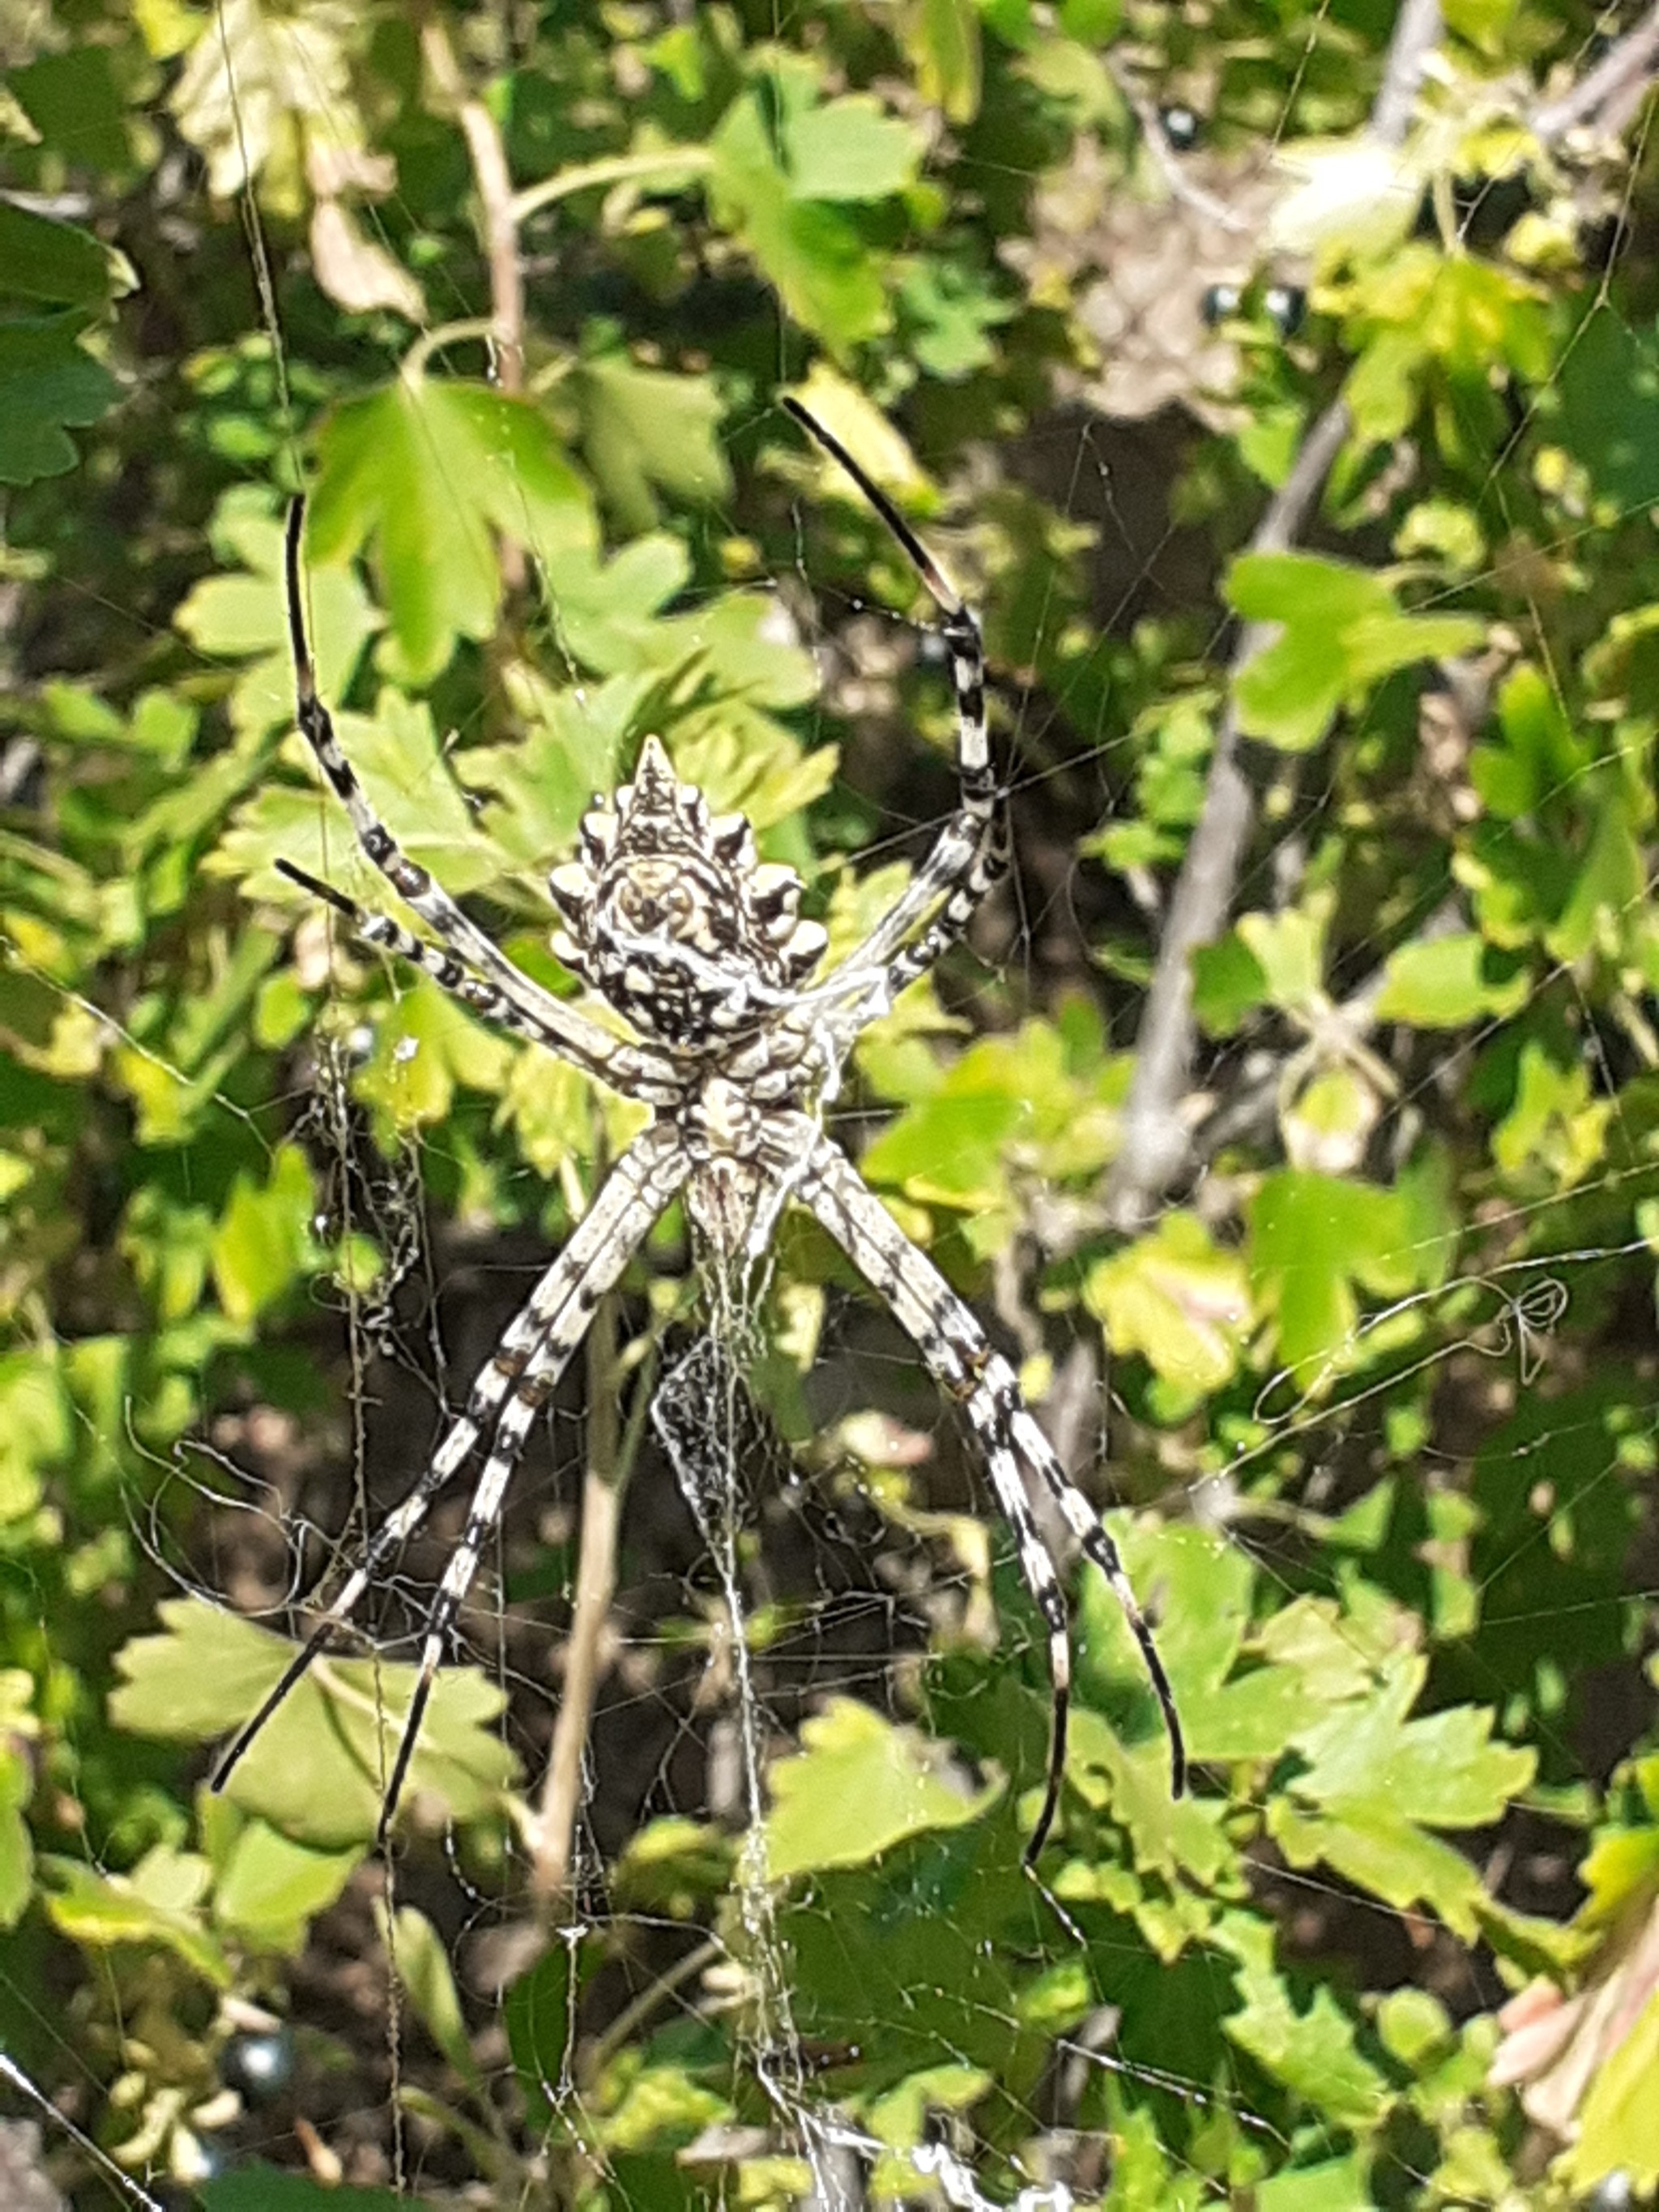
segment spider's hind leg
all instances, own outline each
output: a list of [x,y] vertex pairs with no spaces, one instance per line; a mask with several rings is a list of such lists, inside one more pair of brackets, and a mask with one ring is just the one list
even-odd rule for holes
[[848,1160],[820,1133],[804,1125],[786,1155],[804,1146],[811,1155],[798,1183],[802,1199],[891,1310],[939,1382],[958,1401],[985,1460],[1000,1508],[1015,1534],[1022,1575],[1048,1630],[1054,1723],[1044,1802],[1024,1854],[1028,1865],[1036,1859],[1053,1823],[1063,1782],[1072,1672],[1067,1609],[1056,1565],[1041,1534],[1020,1472],[1022,1462],[1035,1470],[1059,1506],[1085,1554],[1106,1575],[1140,1651],[1170,1736],[1172,1793],[1179,1795],[1185,1787],[1186,1761],[1179,1717],[1169,1678],[1115,1544],[1086,1498],[1072,1485],[1021,1395],[1012,1369],[989,1343],[979,1322],[927,1257],[909,1243]]

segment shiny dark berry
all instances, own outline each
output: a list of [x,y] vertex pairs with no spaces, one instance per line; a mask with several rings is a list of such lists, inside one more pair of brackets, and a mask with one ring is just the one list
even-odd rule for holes
[[1175,151],[1183,153],[1189,151],[1198,142],[1201,134],[1200,118],[1190,107],[1182,103],[1176,102],[1161,106],[1158,112],[1159,121],[1166,141]]
[[1262,310],[1283,337],[1291,337],[1301,326],[1306,316],[1307,299],[1304,288],[1280,283],[1271,283],[1263,288]]
[[280,2095],[292,2079],[295,2060],[293,2036],[285,2027],[266,2033],[238,2034],[227,2044],[221,2063],[222,2078],[252,2103],[265,2101]]

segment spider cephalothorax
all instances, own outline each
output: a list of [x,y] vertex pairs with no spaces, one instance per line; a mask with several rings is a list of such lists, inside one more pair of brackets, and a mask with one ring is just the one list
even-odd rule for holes
[[907,552],[939,608],[957,712],[959,801],[908,886],[852,951],[808,991],[800,988],[824,951],[824,931],[798,914],[802,885],[793,869],[759,862],[744,817],[712,815],[704,794],[677,779],[658,738],[646,738],[631,782],[585,816],[580,857],[553,870],[549,886],[567,926],[554,939],[561,957],[634,1027],[623,1039],[525,975],[393,838],[370,806],[316,691],[300,595],[301,507],[290,514],[286,575],[301,728],[350,817],[361,849],[441,942],[434,944],[283,860],[282,871],[345,916],[362,938],[406,959],[486,1021],[545,1048],[654,1113],[612,1169],[483,1370],[415,1486],[375,1534],[282,1678],[229,1748],[215,1779],[221,1787],[258,1730],[350,1614],[379,1568],[421,1524],[437,1495],[489,1436],[493,1440],[428,1622],[419,1677],[384,1798],[383,1824],[395,1808],[437,1669],[532,1425],[586,1335],[593,1311],[676,1197],[725,1260],[757,1256],[787,1202],[807,1208],[890,1309],[972,1431],[1048,1636],[1054,1710],[1046,1794],[1027,1850],[1034,1857],[1054,1818],[1063,1779],[1071,1670],[1066,1601],[1025,1486],[1038,1481],[1084,1553],[1108,1578],[1136,1637],[1170,1731],[1173,1789],[1183,1787],[1184,1754],[1170,1687],[1114,1543],[1022,1401],[1015,1373],[927,1255],[912,1244],[821,1125],[845,1057],[860,1032],[959,939],[1006,864],[999,794],[988,740],[981,629],[903,519],[833,436],[790,399],[784,405],[847,470]]
[[714,816],[701,789],[677,780],[660,740],[650,735],[641,747],[632,782],[620,787],[611,802],[598,799],[582,822],[580,857],[553,870],[549,888],[568,926],[553,939],[559,957],[645,1034],[696,1052],[718,1045],[781,1006],[818,962],[827,940],[822,925],[799,916],[803,883],[792,867],[758,862],[750,824],[741,813]]

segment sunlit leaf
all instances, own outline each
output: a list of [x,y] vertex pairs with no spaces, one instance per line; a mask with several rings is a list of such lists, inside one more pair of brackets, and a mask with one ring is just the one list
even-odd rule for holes
[[331,417],[319,438],[319,471],[308,514],[307,549],[321,563],[343,561],[368,543],[398,649],[398,672],[414,684],[428,683],[448,662],[459,638],[485,639],[495,628],[502,590],[497,539],[511,538],[539,560],[593,544],[592,500],[538,409],[487,386],[408,376],[343,406]]
[[[379,1827],[382,1791],[418,1671],[413,1664],[329,1657],[313,1666],[251,1747],[228,1785],[234,1802],[293,1840],[325,1852],[342,1852],[369,1844]],[[177,1741],[204,1742],[228,1735],[252,1715],[293,1656],[293,1644],[244,1620],[194,1600],[173,1600],[159,1607],[162,1632],[128,1643],[116,1657],[121,1680],[111,1695],[111,1716],[125,1729]],[[450,1667],[437,1677],[403,1807],[428,1791],[456,1820],[477,1819],[491,1809],[517,1764],[491,1728],[502,1706],[501,1692],[474,1668]]]
[[1231,1376],[1237,1364],[1242,1333],[1250,1314],[1245,1267],[1238,1255],[1218,1251],[1195,1216],[1178,1212],[1167,1217],[1152,1234],[1091,1268],[1085,1287],[1085,1301],[1104,1324],[1114,1352],[1142,1352],[1161,1375],[1195,1390],[1216,1389]]
[[1321,741],[1340,708],[1358,703],[1376,683],[1397,669],[1468,650],[1480,641],[1484,626],[1475,618],[1454,615],[1417,615],[1402,612],[1387,583],[1370,571],[1302,554],[1247,554],[1235,562],[1227,579],[1227,595],[1235,610],[1249,620],[1281,625],[1280,633],[1253,658],[1235,682],[1235,696],[1242,729],[1291,750],[1306,750]]
[[604,354],[584,362],[574,386],[582,411],[584,450],[592,471],[622,525],[632,530],[648,529],[659,518],[657,488],[684,501],[707,501],[722,499],[730,492],[730,475],[717,435],[724,409],[711,380],[640,367],[623,354]]
[[941,1777],[938,1753],[912,1731],[896,1729],[870,1708],[850,1698],[836,1698],[802,1726],[802,1752],[772,1764],[768,1779],[774,1805],[766,1824],[765,1865],[769,1877],[776,1881],[832,1866],[853,1866],[877,1857],[906,1838],[926,1830],[957,1826],[975,1819],[999,1794],[996,1784],[977,1792],[964,1790]]

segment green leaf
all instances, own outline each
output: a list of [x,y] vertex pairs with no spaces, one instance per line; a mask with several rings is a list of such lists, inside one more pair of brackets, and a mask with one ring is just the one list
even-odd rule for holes
[[[378,1829],[383,1786],[419,1671],[414,1665],[329,1656],[313,1667],[247,1752],[227,1788],[234,1802],[293,1840],[325,1852],[367,1845]],[[116,1726],[169,1741],[203,1743],[233,1733],[255,1711],[295,1654],[293,1643],[195,1600],[176,1600],[161,1605],[161,1634],[129,1641],[116,1656],[121,1681],[109,1697],[110,1715]],[[473,1668],[449,1668],[440,1672],[412,1765],[403,1807],[428,1790],[457,1821],[477,1819],[490,1812],[516,1770],[515,1758],[491,1730],[505,1702],[501,1692]]]
[[1484,624],[1471,617],[1411,615],[1401,611],[1386,582],[1368,570],[1302,554],[1246,554],[1233,562],[1226,584],[1227,598],[1247,620],[1281,624],[1281,634],[1254,656],[1235,682],[1235,698],[1241,730],[1292,751],[1307,750],[1322,741],[1340,708],[1358,706],[1377,681],[1398,669],[1471,649],[1484,635]]
[[863,1158],[864,1172],[872,1181],[899,1186],[914,1200],[981,1213],[1008,1206],[1008,1158],[1012,1148],[1053,1176],[1094,1172],[1109,1158],[1115,1138],[1115,1111],[1109,1099],[1109,1073],[1080,1080],[1068,1066],[1066,1039],[1056,1024],[1033,1020],[1015,1036],[982,1039],[971,1047],[922,1098],[874,1141]]
[[1399,1297],[1413,1285],[1428,1260],[1401,1194],[1305,1170],[1285,1169],[1266,1176],[1248,1206],[1249,1273],[1255,1299],[1276,1319],[1279,1357],[1301,1389],[1316,1388],[1363,1356],[1353,1286],[1357,1284],[1386,1296]]
[[1324,960],[1325,920],[1322,915],[1292,907],[1279,914],[1247,913],[1237,923],[1237,934],[1262,972],[1267,1002],[1285,1012],[1304,1012],[1314,1006],[1319,998]]
[[261,1820],[246,1822],[231,1846],[215,1887],[212,1906],[216,1922],[260,1948],[295,1953],[301,1948],[310,1922],[339,1897],[363,1856],[359,1846],[339,1851],[322,1851],[297,1844]]
[[941,2062],[988,2070],[1018,2099],[1021,2087],[1033,2083],[1053,2045],[1046,2034],[1027,2029],[1020,2018],[1006,1935],[1012,1929],[1030,1929],[1028,1885],[1018,1865],[1016,1841],[1006,1803],[991,1819],[915,1836],[879,1864],[833,1868],[787,1891],[776,1907],[775,1936],[798,2035],[857,2046],[862,2081],[883,2087]]
[[1015,303],[1001,295],[981,272],[929,256],[916,258],[903,274],[896,295],[917,362],[930,374],[947,380],[960,380],[995,362],[997,350],[988,333],[1014,318],[1018,312]]
[[40,1502],[45,1471],[69,1453],[74,1431],[73,1415],[58,1350],[50,1346],[39,1350],[20,1350],[0,1355],[0,1525],[31,1516]]
[[1115,1353],[1141,1352],[1159,1375],[1197,1393],[1219,1389],[1235,1371],[1250,1310],[1245,1267],[1239,1255],[1218,1250],[1195,1215],[1178,1212],[1166,1217],[1153,1232],[1091,1268],[1085,1284],[1085,1303],[1104,1323],[1109,1344]]
[[1545,946],[1553,957],[1565,963],[1577,963],[1594,947],[1617,959],[1645,902],[1648,872],[1641,844],[1634,831],[1631,797],[1623,787],[1615,785],[1607,790],[1597,811],[1589,844],[1563,912],[1545,934]]
[[0,200],[0,293],[47,302],[58,307],[93,307],[105,304],[117,287],[109,254],[92,234]]
[[278,1298],[297,1280],[312,1260],[311,1226],[316,1203],[309,1164],[298,1147],[286,1145],[277,1152],[263,1189],[245,1175],[238,1177],[228,1204],[214,1232],[211,1249],[213,1274],[221,1305],[234,1322],[248,1323]]
[[860,94],[817,105],[819,65],[802,57],[778,53],[768,56],[763,76],[732,103],[711,143],[710,191],[717,219],[737,231],[778,292],[789,314],[839,353],[889,327],[890,309],[880,264],[836,202],[874,200],[902,190],[914,179],[921,149],[912,126],[884,115],[876,101]]
[[784,158],[792,197],[802,201],[862,201],[883,198],[903,191],[915,179],[922,143],[913,125],[885,114],[876,99],[863,94],[847,94],[822,106],[793,106],[785,94]]
[[80,349],[77,340],[87,322],[83,311],[73,310],[52,318],[0,322],[0,483],[22,486],[40,478],[64,475],[76,466],[79,456],[65,427],[83,427],[97,422],[114,403],[119,390],[107,371]]
[[1612,308],[1602,305],[1589,313],[1561,362],[1559,380],[1560,409],[1558,434],[1563,445],[1587,470],[1596,489],[1623,514],[1659,502],[1659,340],[1650,332],[1637,333],[1627,327]]
[[520,1975],[507,1991],[503,2009],[507,2034],[520,2088],[537,2127],[546,2129],[568,2092],[570,2049],[575,2033],[580,1969],[592,1945],[572,1947],[556,1940],[526,1972]]
[[356,1081],[356,1096],[380,1110],[389,1130],[405,1132],[442,1121],[449,1114],[459,1085],[500,1091],[520,1056],[531,1062],[524,1079],[530,1085],[550,1078],[541,1054],[521,1054],[504,1038],[483,1027],[471,1013],[431,981],[422,976],[399,993],[377,1022],[373,1053]]
[[979,111],[981,85],[981,35],[978,12],[972,0],[907,0],[899,13],[899,38],[917,73],[917,90],[923,102],[939,107],[952,124],[970,124]]
[[319,472],[308,513],[307,551],[318,562],[343,562],[368,542],[388,611],[400,680],[428,684],[447,665],[459,638],[487,639],[495,628],[502,587],[495,536],[522,544],[539,563],[574,548],[592,548],[596,535],[591,498],[538,408],[485,386],[404,375],[386,388],[343,405],[331,416],[319,440]]
[[1492,1715],[1484,1709],[1464,1705],[1413,1720],[1407,1717],[1426,1680],[1427,1663],[1419,1654],[1395,1654],[1387,1663],[1381,1688],[1360,1711],[1347,1707],[1299,1731],[1296,1741],[1309,1765],[1292,1784],[1297,1797],[1338,1814],[1361,1808],[1430,1826],[1469,1828],[1493,1823],[1532,1778],[1536,1762],[1532,1751],[1492,1742]]
[[1376,1009],[1379,1021],[1402,1021],[1420,1028],[1458,1029],[1484,1016],[1516,1012],[1526,1003],[1533,986],[1526,971],[1515,972],[1513,962],[1495,957],[1477,933],[1458,933],[1400,947],[1389,956]]
[[1305,2004],[1298,2002],[1272,1956],[1273,1934],[1268,1924],[1231,1911],[1222,1921],[1218,1937],[1239,1960],[1244,2007],[1225,2015],[1224,2031],[1274,2079],[1338,2124],[1363,2127],[1375,2125],[1389,2098],[1385,2080],[1357,2048],[1354,2026],[1327,1989],[1318,1989]]
[[[510,872],[507,856],[491,846],[458,785],[427,707],[387,685],[381,692],[374,720],[350,713],[336,717],[337,734],[377,814],[409,854],[458,897]],[[242,877],[249,896],[272,898],[289,906],[306,896],[275,869],[280,856],[325,878],[348,878],[369,905],[383,906],[392,895],[379,872],[361,854],[342,805],[322,781],[308,744],[295,737],[287,752],[306,781],[295,783],[268,782],[239,810],[206,864],[212,872]]]
[[[1073,1712],[1067,1760],[1067,1775],[1085,1799],[1109,1808],[1113,1820],[1126,1831],[1137,1870],[1158,1875],[1172,1885],[1183,1874],[1206,1887],[1219,1880],[1234,1856],[1224,1833],[1224,1808],[1214,1800],[1170,1797],[1167,1747],[1160,1729],[1130,1750],[1101,1715],[1085,1707]],[[1081,1902],[1097,1895],[1097,1869],[1085,1859],[1062,1864],[1054,1881],[1057,1895]]]
[[400,2193],[381,2189],[327,2185],[305,2175],[270,2166],[257,2160],[194,2186],[205,2212],[407,2212],[409,2199]]
[[724,409],[712,380],[640,367],[618,352],[585,361],[570,381],[583,416],[583,447],[593,474],[618,520],[629,531],[647,530],[659,517],[653,486],[690,502],[720,501],[730,496],[731,477],[717,435]]
[[1269,981],[1261,960],[1235,929],[1213,944],[1197,946],[1191,955],[1194,1012],[1206,1030],[1213,1036],[1227,1036],[1236,1033],[1249,1013],[1267,1000]]
[[[259,488],[235,487],[221,499],[213,524],[214,543],[244,565],[245,573],[209,577],[198,583],[174,613],[174,623],[200,652],[234,659],[257,656],[235,684],[230,712],[234,728],[257,736],[294,720],[294,674],[289,640],[283,568],[283,531]],[[335,702],[344,693],[365,645],[381,623],[354,570],[319,567],[307,570],[302,580],[308,634],[322,698]]]
[[1510,821],[1534,813],[1568,793],[1589,762],[1589,750],[1575,738],[1556,690],[1540,669],[1524,663],[1510,673],[1497,696],[1497,723],[1503,742],[1476,746],[1469,758],[1469,781],[1489,811]]
[[835,1698],[801,1727],[802,1753],[773,1763],[768,1776],[774,1805],[766,1822],[766,1871],[771,1880],[783,1881],[802,1873],[863,1864],[924,1830],[957,1827],[975,1820],[1000,1793],[997,1784],[969,1795],[941,1777],[942,1747],[930,1745],[913,1729],[896,1728],[868,1707],[852,1699]]
[[1324,2160],[1314,2166],[1285,2168],[1268,2176],[1252,2191],[1256,2212],[1353,2212],[1353,2208],[1372,2202],[1369,2185],[1369,2161],[1363,2153],[1356,2151],[1345,2157]]
[[0,1742],[0,1930],[14,1926],[27,1906],[33,1890],[33,1853],[29,1830],[22,1816],[33,1792],[33,1776],[27,1753],[8,1743]]
[[1579,1181],[1603,1156],[1609,1124],[1617,1112],[1615,1101],[1598,1094],[1589,1070],[1577,1059],[1564,1064],[1543,1041],[1533,1036],[1521,1046],[1513,1103],[1492,1133],[1491,1149],[1494,1163],[1510,1176],[1540,1169],[1559,1186]]
[[[116,71],[111,46],[82,40],[62,52],[44,53],[25,66],[8,71],[6,85],[46,143],[54,148],[76,168],[120,173],[130,166],[126,102]],[[6,264],[0,247],[0,268]]]
[[169,1950],[213,1986],[225,1990],[233,1984],[233,1972],[224,1951],[204,1925],[201,1908],[211,1873],[206,1861],[157,1844],[142,1859],[130,1875],[103,1875],[79,1860],[53,1856],[42,1859],[47,1912],[60,1930],[82,1947],[97,1948],[123,1945],[160,1946]]
[[389,1932],[381,1912],[382,1934],[399,1981],[415,2012],[448,2063],[470,2087],[482,2094],[484,2085],[467,2035],[458,1993],[443,1942],[428,1917],[411,1906],[402,1906],[393,1915]]
[[1577,2140],[1558,2162],[1557,2171],[1577,2191],[1589,2191],[1613,2173],[1623,2174],[1637,2194],[1646,2195],[1659,2185],[1659,2101],[1652,2093],[1659,2074],[1659,1991],[1654,1992],[1631,2027],[1595,2070],[1579,2115]]

